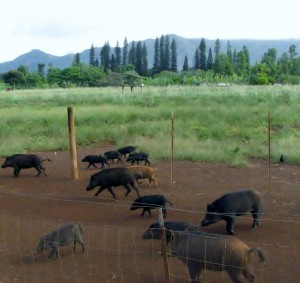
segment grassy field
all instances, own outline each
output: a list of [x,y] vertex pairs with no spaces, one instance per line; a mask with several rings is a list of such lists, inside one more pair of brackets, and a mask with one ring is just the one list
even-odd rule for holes
[[18,153],[52,150],[63,150],[68,148],[67,107],[73,106],[75,117],[77,147],[83,147],[112,144],[118,147],[129,145],[138,145],[140,149],[150,153],[151,159],[169,159],[171,152],[171,113],[174,112],[174,158],[178,160],[189,160],[211,162],[228,162],[237,166],[246,164],[248,157],[267,158],[268,154],[268,110],[271,116],[271,152],[273,160],[277,162],[281,153],[286,156],[289,163],[300,163],[300,157],[300,115],[300,86],[238,86],[218,87],[214,86],[180,87],[144,87],[143,93],[138,87],[132,92],[127,88],[123,94],[121,88],[98,88],[27,90],[0,92],[0,156]]

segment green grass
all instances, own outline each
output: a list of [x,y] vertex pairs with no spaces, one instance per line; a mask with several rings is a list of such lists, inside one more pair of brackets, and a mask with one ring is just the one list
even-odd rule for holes
[[138,145],[140,149],[150,153],[151,159],[169,159],[171,154],[171,113],[174,112],[174,159],[213,162],[228,162],[237,166],[246,164],[248,157],[267,158],[268,154],[267,142],[268,110],[271,114],[271,151],[273,160],[277,161],[281,153],[285,154],[289,163],[299,163],[300,159],[298,146],[300,139],[299,128],[300,86],[265,87],[243,86],[217,87],[213,86],[181,87],[173,86],[171,87],[145,87],[142,94],[138,88],[131,93],[127,88],[123,95],[120,88],[88,88],[33,90],[14,91],[7,93],[0,93],[0,156],[18,153],[52,150],[63,150],[68,148],[67,107],[72,106],[74,110],[77,147],[98,146],[109,143],[118,147],[131,144]]

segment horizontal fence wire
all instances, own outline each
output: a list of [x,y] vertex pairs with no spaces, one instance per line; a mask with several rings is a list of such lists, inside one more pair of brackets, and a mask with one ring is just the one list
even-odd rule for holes
[[[72,247],[59,247],[60,256],[58,260],[47,260],[48,251],[39,254],[35,253],[40,237],[68,222],[73,222],[73,219],[59,219],[19,213],[5,212],[0,212],[0,264],[1,268],[0,277],[0,282],[165,282],[163,259],[161,251],[161,241],[156,239],[141,239],[146,228],[103,225],[91,223],[81,223],[86,250],[83,255],[79,246],[73,254]],[[254,273],[258,282],[296,282],[300,277],[300,248],[298,244],[288,242],[284,244],[263,242],[243,241],[250,247],[262,250],[266,259],[265,264],[259,264],[258,259],[254,260]],[[189,282],[189,275],[187,267],[179,258],[174,256],[169,258],[172,282]],[[279,227],[284,221],[284,217],[289,217],[286,221],[287,226],[291,224],[297,226],[296,231],[300,231],[299,222],[299,215],[269,213],[262,216],[262,221],[278,221]],[[209,282],[232,282],[227,272],[218,272],[207,269],[202,276]],[[107,205],[128,207],[130,203],[126,201],[120,201],[115,204],[97,203],[98,206]],[[52,195],[45,197],[54,201],[75,201],[70,199],[66,200],[63,196]],[[22,197],[39,198],[39,195],[22,193]],[[205,214],[205,212],[183,210],[184,213],[190,213]],[[75,202],[82,202],[77,198]],[[95,206],[94,202],[88,203]],[[2,190],[1,193],[9,193]],[[267,218],[274,215],[272,219]]]

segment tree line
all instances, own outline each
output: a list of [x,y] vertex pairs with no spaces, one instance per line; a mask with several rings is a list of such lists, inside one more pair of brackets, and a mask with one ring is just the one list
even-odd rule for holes
[[193,62],[189,62],[186,55],[182,67],[178,71],[177,56],[177,47],[175,38],[170,41],[169,35],[156,38],[154,45],[153,66],[149,69],[147,45],[140,41],[129,44],[125,36],[122,49],[117,41],[116,47],[111,48],[109,42],[104,43],[98,58],[93,43],[90,49],[88,64],[81,62],[80,54],[76,52],[71,67],[60,69],[50,64],[46,70],[45,64],[39,63],[37,72],[29,72],[28,67],[22,65],[15,69],[2,74],[0,79],[8,86],[18,88],[51,87],[70,87],[77,86],[84,87],[119,86],[134,86],[142,83],[151,85],[192,84],[196,85],[223,82],[259,85],[276,84],[300,84],[300,60],[294,44],[290,46],[288,51],[284,53],[278,58],[276,49],[270,48],[264,53],[260,62],[256,62],[252,67],[250,63],[249,49],[244,45],[241,50],[233,49],[228,40],[225,52],[221,52],[221,45],[219,39],[215,40],[214,48],[207,48],[204,37],[195,50]]

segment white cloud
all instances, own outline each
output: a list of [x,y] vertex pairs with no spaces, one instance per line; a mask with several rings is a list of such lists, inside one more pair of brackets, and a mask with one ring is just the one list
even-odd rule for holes
[[91,44],[101,46],[107,41],[114,47],[117,41],[122,45],[125,37],[130,41],[158,37],[164,34],[174,33],[181,36],[190,38],[229,39],[243,38],[262,39],[300,38],[300,18],[298,14],[300,4],[298,0],[273,1],[269,0],[217,0],[213,1],[195,0],[86,0],[82,2],[78,2],[71,0],[1,0],[0,33],[3,39],[0,51],[0,62],[9,61],[20,55],[33,49],[40,49],[54,55],[63,55],[69,52],[75,53],[90,48]]

